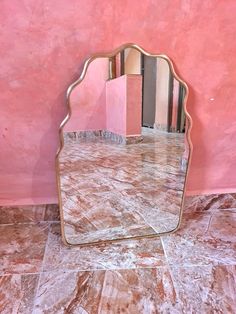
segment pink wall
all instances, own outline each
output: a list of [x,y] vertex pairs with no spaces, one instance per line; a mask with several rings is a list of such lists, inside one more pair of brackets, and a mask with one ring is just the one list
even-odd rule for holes
[[111,80],[106,83],[106,115],[107,119],[106,124],[106,129],[117,134],[126,135],[126,106],[127,108],[126,93],[127,88],[126,83],[126,76],[123,75],[115,79]]
[[119,134],[127,136],[132,135],[141,135],[141,128],[142,88],[142,79],[140,75],[124,75],[112,80],[111,80],[106,83],[106,130]]
[[189,193],[203,193],[236,191],[236,111],[235,107],[236,99],[235,79],[236,75],[235,41],[236,23],[235,15],[236,7],[236,0],[198,0],[192,1],[172,0],[171,4],[165,0],[154,1],[143,0],[136,7],[133,0],[108,1],[82,0],[39,1],[31,0],[1,0],[0,5],[0,24],[1,30],[0,45],[1,75],[0,84],[1,109],[0,116],[0,190],[1,204],[55,202],[57,198],[54,168],[54,160],[58,142],[58,127],[66,113],[65,102],[66,87],[79,75],[83,61],[92,53],[111,50],[126,42],[136,42],[150,51],[167,53],[174,61],[178,71],[190,86],[190,94],[188,106],[194,122],[192,137],[194,152],[187,188]]
[[109,62],[108,58],[100,58],[92,61],[89,67],[85,77],[83,81],[72,91],[70,99],[72,112],[71,113],[71,118],[65,126],[64,131],[92,130],[98,130],[105,129],[106,125],[106,81],[109,75]]

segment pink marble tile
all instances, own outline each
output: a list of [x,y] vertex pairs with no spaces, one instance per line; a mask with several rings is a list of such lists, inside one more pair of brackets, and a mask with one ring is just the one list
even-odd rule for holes
[[39,275],[27,275],[16,274],[12,275],[0,276],[0,314],[29,314],[33,313],[33,306],[38,280]]
[[64,269],[71,270],[86,270],[105,269],[136,268],[153,267],[162,266],[166,264],[164,253],[161,243],[160,238],[146,239],[115,242],[113,243],[94,246],[76,247],[66,247],[62,242],[60,230],[60,226],[58,224],[54,224],[51,229],[45,254],[43,271],[48,271]]
[[26,223],[31,222],[54,221],[60,221],[59,208],[57,204],[49,204],[47,205],[36,205],[14,206],[0,206],[0,225],[3,224]]
[[229,193],[227,194],[219,194],[205,195],[193,196],[189,196],[185,198],[185,207],[184,211],[187,212],[192,212],[217,211],[232,209],[235,211],[236,207],[236,193]]
[[34,206],[28,205],[30,206],[19,206],[5,207],[1,206],[0,209],[0,224],[25,223],[28,222],[39,222],[44,220],[44,214],[46,205],[38,205]]
[[182,313],[194,313],[198,314],[207,313],[236,313],[236,265],[230,265],[226,266],[222,265],[223,266],[202,266],[180,267],[174,267],[172,270],[173,281],[182,306]]
[[181,308],[179,303],[177,297],[170,274],[167,268],[158,268],[154,269],[113,270],[90,272],[65,272],[61,271],[56,273],[45,273],[41,275],[38,293],[35,304],[34,314],[45,313],[55,313],[59,314],[64,313],[82,313],[93,314],[98,313],[102,314],[125,313],[135,314],[142,313],[181,313]]
[[236,213],[222,212],[224,213],[217,213],[213,214],[209,213],[202,213],[184,214],[181,228],[175,233],[161,237],[167,259],[170,264],[181,265],[206,265],[213,264],[217,265],[220,264],[231,265],[236,264],[236,239],[235,235],[236,229]]
[[47,204],[45,209],[44,220],[45,221],[59,221],[60,219],[59,205],[57,204]]
[[48,223],[39,223],[37,224],[29,224],[7,225],[0,225],[0,232],[1,235],[0,240],[0,254],[1,258],[0,271],[1,274],[26,273],[32,273],[39,272],[41,269],[47,237],[48,237]]

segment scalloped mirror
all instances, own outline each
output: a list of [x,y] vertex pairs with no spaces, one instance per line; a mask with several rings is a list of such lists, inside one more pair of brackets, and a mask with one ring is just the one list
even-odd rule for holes
[[186,109],[188,90],[186,83],[176,75],[172,62],[167,56],[151,54],[134,44],[126,44],[111,53],[92,56],[86,61],[80,78],[69,87],[67,93],[68,114],[62,123],[60,129],[60,148],[56,157],[58,189],[63,241],[69,245],[83,245],[125,239],[156,236],[175,231],[180,225],[185,189],[185,184],[191,152],[189,133],[191,125],[191,119]]

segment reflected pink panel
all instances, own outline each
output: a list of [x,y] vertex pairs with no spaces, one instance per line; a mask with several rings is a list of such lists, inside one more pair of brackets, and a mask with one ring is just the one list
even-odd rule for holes
[[139,135],[141,134],[141,115],[142,93],[142,79],[140,75],[124,75],[115,79],[108,81],[106,85],[106,126],[107,130],[124,136]]

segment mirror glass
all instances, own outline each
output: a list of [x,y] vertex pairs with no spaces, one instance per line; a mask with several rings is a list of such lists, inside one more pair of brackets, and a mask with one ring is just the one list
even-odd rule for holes
[[113,55],[97,57],[90,60],[85,76],[74,84],[68,99],[71,110],[71,114],[61,128],[61,135],[64,141],[57,157],[58,169],[59,198],[61,209],[62,229],[65,243],[74,245],[136,237],[156,235],[176,229],[179,223],[182,205],[189,154],[189,148],[185,133],[187,125],[184,104],[186,92],[186,87],[174,77],[166,57],[160,56],[155,57],[146,54],[134,47],[127,47]]

